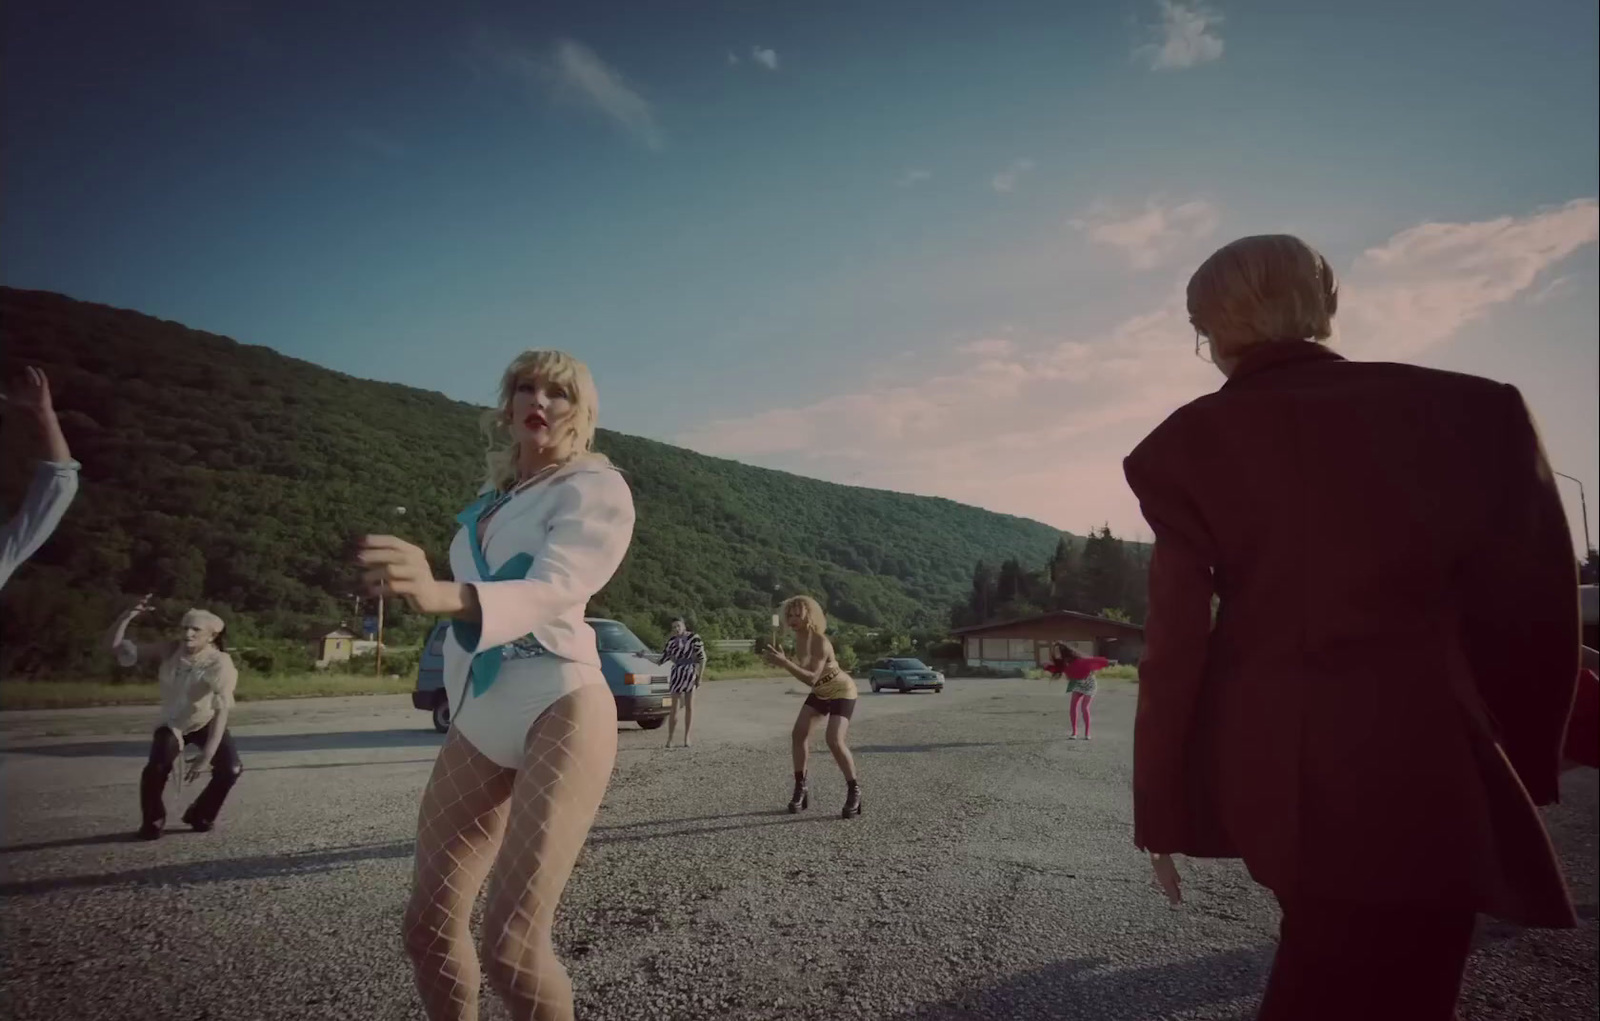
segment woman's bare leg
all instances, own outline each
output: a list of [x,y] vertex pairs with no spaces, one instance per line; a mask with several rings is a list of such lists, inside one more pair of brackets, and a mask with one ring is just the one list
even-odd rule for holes
[[695,689],[691,688],[682,695],[683,707],[685,716],[683,745],[686,747],[690,745],[691,734],[693,719],[693,701]]
[[515,1021],[572,1021],[573,1007],[570,979],[552,947],[551,932],[555,910],[596,814],[612,772],[617,748],[615,703],[606,686],[594,683],[562,697],[535,722],[528,735],[523,768],[517,773],[504,840],[490,883],[482,930],[483,960],[489,983],[502,995]]
[[675,694],[672,698],[671,709],[668,719],[668,731],[666,743],[667,749],[672,746],[673,737],[676,729],[679,704],[683,696]]
[[501,768],[476,750],[459,730],[449,731],[422,797],[418,823],[413,888],[404,916],[404,946],[410,958],[427,1017],[432,1021],[477,1021],[481,971],[468,929],[471,910],[500,844],[515,772]]
[[792,731],[792,753],[794,772],[802,777],[806,772],[809,753],[809,744],[816,722],[822,715],[809,706],[802,705]]
[[849,719],[842,716],[829,716],[826,733],[827,744],[847,782],[853,782],[857,779],[852,755],[846,742],[849,724]]

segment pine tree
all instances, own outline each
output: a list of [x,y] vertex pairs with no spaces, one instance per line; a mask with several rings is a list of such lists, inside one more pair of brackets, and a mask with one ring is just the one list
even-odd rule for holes
[[1048,596],[1048,606],[1054,610],[1081,611],[1081,580],[1078,559],[1068,539],[1064,536],[1058,540],[1056,549],[1047,566],[1049,587]]
[[969,606],[973,623],[983,624],[992,618],[998,603],[994,570],[981,560],[975,565]]

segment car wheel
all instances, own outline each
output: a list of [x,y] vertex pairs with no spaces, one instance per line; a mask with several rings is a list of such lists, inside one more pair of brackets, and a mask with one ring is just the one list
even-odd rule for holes
[[649,730],[653,730],[662,726],[666,721],[665,717],[658,717],[651,719],[646,719],[637,721],[641,729]]
[[441,698],[436,702],[432,712],[432,721],[437,732],[442,733],[448,732],[451,720],[450,708],[447,698]]
[[878,683],[872,683],[871,686],[872,693],[876,694],[880,693],[880,689]]
[[909,688],[904,680],[899,682],[898,689],[901,694],[909,693]]

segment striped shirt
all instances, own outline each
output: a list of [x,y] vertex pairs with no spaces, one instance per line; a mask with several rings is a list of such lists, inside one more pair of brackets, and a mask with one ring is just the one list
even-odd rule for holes
[[663,652],[663,661],[672,661],[669,685],[671,691],[680,693],[691,690],[697,685],[707,659],[705,644],[698,634],[687,631],[682,634],[669,637]]

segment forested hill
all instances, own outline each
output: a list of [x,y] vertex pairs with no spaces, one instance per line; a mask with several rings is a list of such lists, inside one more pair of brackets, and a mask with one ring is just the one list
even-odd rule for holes
[[[374,528],[393,529],[426,547],[437,563],[454,529],[454,515],[473,497],[483,458],[476,408],[434,392],[362,380],[179,324],[49,293],[0,288],[0,365],[8,379],[29,363],[46,368],[67,438],[83,466],[83,488],[54,539],[6,586],[0,671],[6,676],[86,670],[109,618],[136,593],[155,591],[166,619],[188,604],[205,604],[228,616],[235,638],[298,638],[351,617],[352,572],[341,559],[348,534]],[[706,456],[602,429],[597,445],[628,473],[639,511],[636,537],[624,567],[590,609],[643,624],[668,613],[691,612],[710,633],[749,634],[769,615],[775,594],[813,592],[840,621],[899,628],[940,626],[950,606],[968,597],[975,561],[1042,563],[1061,535],[1043,524],[936,499],[831,484]],[[16,421],[7,421],[0,496],[12,510],[26,484],[32,448]],[[421,625],[399,613],[401,630]]]

